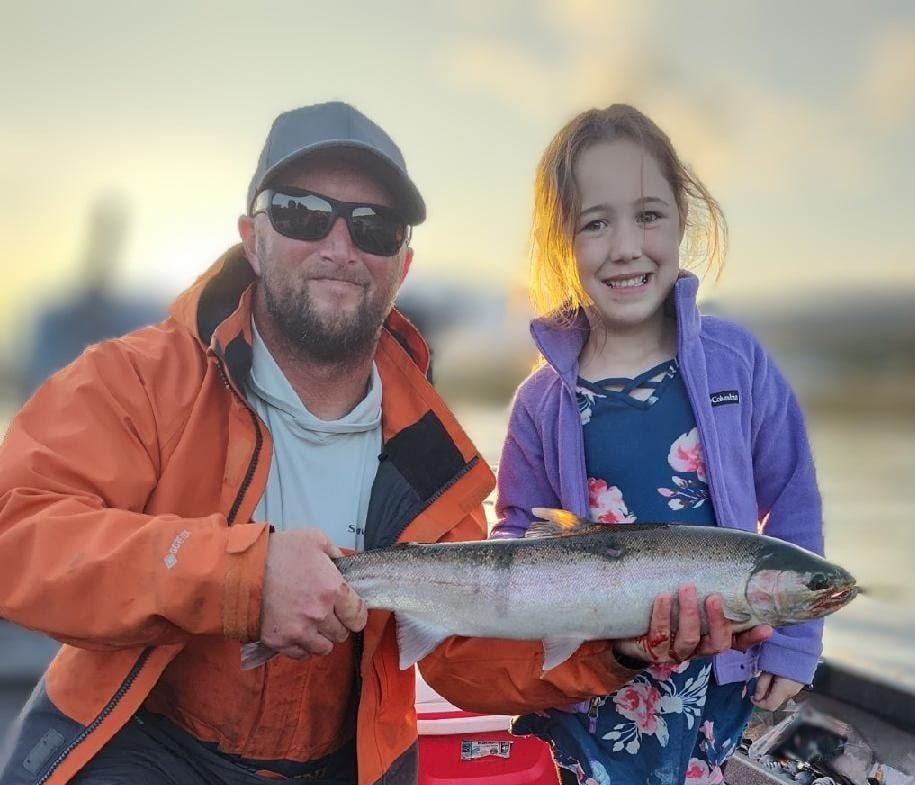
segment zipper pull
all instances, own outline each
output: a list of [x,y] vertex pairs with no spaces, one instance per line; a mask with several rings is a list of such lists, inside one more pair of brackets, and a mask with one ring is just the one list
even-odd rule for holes
[[597,722],[599,710],[606,702],[607,698],[605,697],[593,697],[590,702],[589,709],[587,713],[588,719],[588,730],[591,735],[595,734],[597,729]]

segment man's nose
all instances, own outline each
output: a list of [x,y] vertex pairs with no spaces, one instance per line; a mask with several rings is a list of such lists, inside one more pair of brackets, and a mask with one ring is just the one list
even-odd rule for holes
[[325,254],[336,261],[349,261],[355,252],[355,248],[346,220],[343,216],[338,216],[334,220],[329,232],[322,242],[322,249]]

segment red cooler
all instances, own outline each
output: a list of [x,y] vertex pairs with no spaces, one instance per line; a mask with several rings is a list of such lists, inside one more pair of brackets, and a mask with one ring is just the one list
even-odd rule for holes
[[417,709],[419,740],[419,785],[557,785],[558,779],[548,745],[533,737],[518,738],[509,734],[508,729],[511,717],[504,715],[480,715],[460,710],[433,691],[422,679],[417,670]]

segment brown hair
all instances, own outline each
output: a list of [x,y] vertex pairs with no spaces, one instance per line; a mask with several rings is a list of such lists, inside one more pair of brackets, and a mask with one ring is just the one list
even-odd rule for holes
[[704,185],[679,158],[668,137],[653,121],[633,107],[625,104],[614,104],[603,110],[593,109],[581,113],[564,126],[552,139],[538,165],[535,179],[531,266],[529,292],[535,311],[540,315],[550,314],[562,320],[570,320],[579,308],[590,303],[578,277],[574,254],[574,234],[580,206],[573,168],[580,153],[590,145],[602,141],[625,139],[633,141],[654,157],[674,193],[684,234],[681,256],[687,268],[702,267],[718,276],[723,266],[727,240],[727,227],[720,206]]

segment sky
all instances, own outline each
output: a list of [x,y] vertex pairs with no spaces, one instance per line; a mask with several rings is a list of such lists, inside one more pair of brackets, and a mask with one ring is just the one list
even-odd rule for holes
[[294,106],[336,99],[351,102],[385,128],[398,143],[429,207],[429,219],[414,232],[414,278],[515,290],[524,279],[533,168],[553,133],[581,109],[623,101],[633,103],[656,120],[724,207],[732,241],[722,280],[704,287],[714,297],[762,304],[816,302],[849,293],[871,296],[915,291],[915,4],[837,0],[749,2],[623,2],[592,0],[493,0],[287,3],[93,0],[81,2],[0,0],[0,233],[6,246],[4,286],[0,292],[1,349],[16,339],[15,325],[43,302],[78,283],[91,205],[101,197],[123,201],[130,221],[116,286],[170,295],[184,287],[237,238],[235,225],[260,148],[275,114]]

